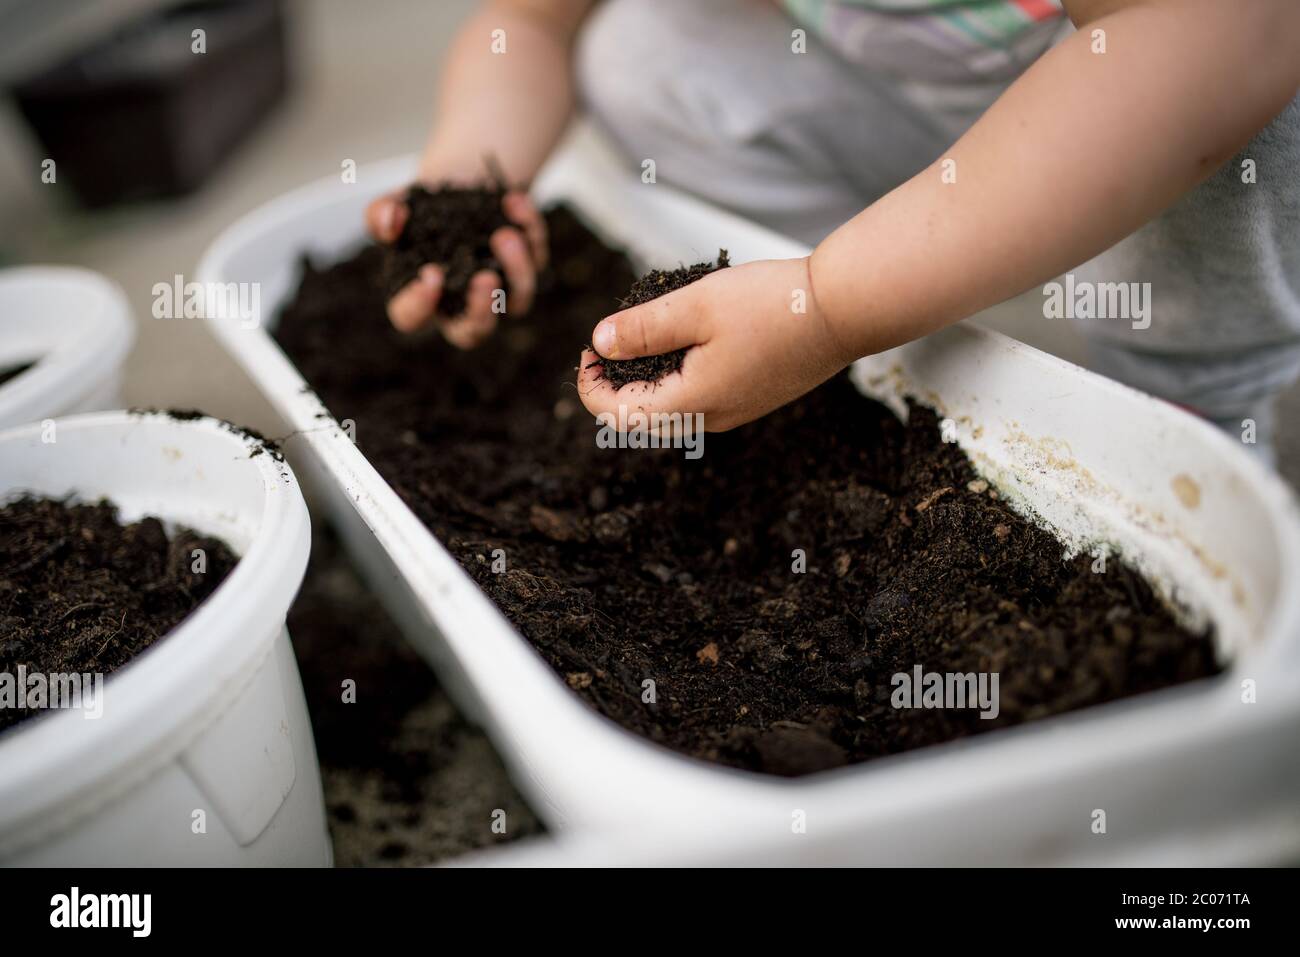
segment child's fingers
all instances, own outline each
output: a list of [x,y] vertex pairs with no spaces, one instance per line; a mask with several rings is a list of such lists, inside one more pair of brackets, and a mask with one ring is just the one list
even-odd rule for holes
[[464,313],[454,319],[445,321],[440,326],[443,335],[452,345],[465,350],[475,348],[489,338],[496,328],[498,317],[491,309],[495,291],[500,285],[500,279],[493,271],[481,270],[472,276],[466,294],[466,305]]
[[536,275],[526,242],[519,230],[511,227],[499,227],[490,238],[490,247],[494,255],[502,265],[509,288],[508,312],[513,316],[524,315],[532,305],[536,287]]
[[697,308],[698,294],[692,286],[605,318],[594,328],[591,344],[602,357],[610,359],[627,359],[661,354],[705,342],[706,331],[699,326],[703,310]]
[[383,243],[392,243],[397,239],[405,225],[409,213],[401,194],[389,194],[377,198],[368,205],[365,216],[367,228],[372,237]]
[[439,329],[448,342],[459,349],[468,350],[477,347],[491,335],[496,325],[496,318],[490,314],[484,315],[467,315],[443,322]]
[[445,338],[452,344],[462,349],[474,348],[488,338],[496,328],[498,316],[492,309],[495,291],[500,287],[500,279],[493,271],[481,270],[472,276],[466,295],[466,307],[463,315],[442,324],[440,328]]
[[472,276],[466,292],[466,315],[478,319],[486,317],[495,319],[497,313],[492,309],[497,296],[497,290],[502,289],[500,277],[492,270],[480,270]]
[[399,290],[388,302],[387,311],[391,324],[401,332],[413,332],[424,326],[433,318],[442,292],[443,276],[441,269],[430,263],[420,269],[418,277]]
[[584,349],[582,354],[578,371],[577,390],[582,403],[592,415],[610,414],[620,428],[628,424],[628,416],[634,412],[642,412],[648,416],[657,413],[686,412],[692,404],[691,384],[682,372],[671,374],[655,383],[630,383],[617,390],[604,376],[601,364],[601,357],[590,349]]
[[530,248],[535,269],[539,271],[545,268],[549,257],[548,237],[545,220],[527,193],[519,191],[507,193],[503,201],[504,212],[508,218],[522,229]]
[[601,357],[590,349],[582,350],[577,379],[577,389],[580,399],[591,414],[596,416],[617,408],[617,393],[610,382],[604,378],[600,363]]

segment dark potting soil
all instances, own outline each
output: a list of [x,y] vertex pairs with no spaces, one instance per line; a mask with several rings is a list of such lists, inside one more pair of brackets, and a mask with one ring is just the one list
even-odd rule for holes
[[408,219],[398,239],[387,247],[380,286],[390,298],[417,276],[421,267],[429,262],[444,268],[443,291],[436,311],[451,318],[464,312],[469,282],[479,270],[491,270],[501,276],[501,267],[489,246],[492,233],[501,226],[510,224],[502,209],[504,187],[464,188],[445,186],[433,191],[414,185],[407,193]]
[[[29,674],[72,673],[112,673],[160,639],[194,610],[228,575],[238,559],[223,542],[180,527],[168,534],[159,520],[151,516],[127,525],[119,524],[116,507],[106,502],[70,505],[46,498],[25,497],[0,508],[0,671],[16,675],[21,664]],[[0,708],[0,730],[34,714],[25,709]],[[206,567],[195,573],[195,549],[204,551]]]
[[17,377],[33,367],[34,363],[26,363],[15,366],[6,367],[0,370],[0,386]]
[[[713,272],[730,265],[727,250],[721,250],[715,263],[704,262],[672,270],[652,270],[634,282],[629,293],[619,304],[619,309],[626,309],[652,300],[689,284]],[[687,349],[679,349],[668,353],[624,360],[601,359],[589,365],[601,367],[601,374],[617,390],[632,382],[656,383],[668,375],[681,369]]]
[[[540,832],[542,828],[510,783],[498,757],[482,732],[468,724],[348,563],[336,538],[326,529],[313,531],[312,556],[304,582],[287,619],[313,724],[337,864],[341,866],[425,865],[479,848]],[[346,682],[351,680],[352,700],[345,700]]]
[[[372,248],[325,271],[308,270],[281,319],[279,340],[337,418],[353,418],[361,450],[576,693],[618,723],[680,752],[742,768],[794,775],[939,743],[1210,675],[1218,671],[1211,637],[1182,630],[1143,580],[1114,558],[1096,575],[1088,555],[1065,561],[1054,537],[1020,518],[978,478],[958,446],[941,442],[934,412],[915,406],[906,425],[840,376],[756,423],[707,438],[702,458],[691,460],[673,449],[601,449],[573,387],[576,350],[635,278],[625,257],[601,245],[566,209],[549,213],[553,262],[531,319],[506,326],[488,346],[467,354],[433,339],[414,341],[391,330],[373,280],[382,254]],[[993,720],[967,710],[892,707],[893,678],[917,667],[928,673],[998,673],[999,713]]]

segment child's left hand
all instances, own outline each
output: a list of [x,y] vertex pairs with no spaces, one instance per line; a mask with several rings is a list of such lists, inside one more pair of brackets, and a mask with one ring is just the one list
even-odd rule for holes
[[[707,431],[722,431],[747,423],[797,398],[835,374],[856,358],[843,346],[816,303],[810,280],[808,258],[763,261],[721,269],[690,285],[602,320],[593,332],[592,343],[598,353],[584,349],[578,379],[578,391],[586,408],[595,416],[607,411],[618,420],[618,406],[647,413],[703,413]],[[599,359],[626,359],[659,354],[689,347],[681,369],[656,383],[631,383],[618,391],[602,376]]]

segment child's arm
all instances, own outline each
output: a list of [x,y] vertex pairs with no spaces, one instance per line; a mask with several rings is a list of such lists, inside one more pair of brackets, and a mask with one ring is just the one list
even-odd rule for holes
[[[485,156],[493,156],[512,185],[530,182],[561,134],[574,108],[570,47],[593,0],[490,0],[463,24],[454,41],[440,81],[437,120],[421,158],[419,181],[432,185],[445,182],[482,183],[486,177]],[[535,291],[535,275],[547,257],[544,221],[523,192],[513,192],[506,197],[505,213],[519,229],[502,228],[492,239],[493,253],[502,264],[511,291],[510,314],[526,313]],[[413,331],[434,319],[443,276],[438,264],[430,264],[389,302],[389,317],[400,330]],[[496,322],[490,307],[492,293],[502,282],[494,273],[482,272],[471,281],[465,316],[443,323],[443,333],[458,346],[470,347],[489,335]],[[373,237],[387,243],[396,238],[405,223],[406,211],[399,193],[378,198],[367,209],[367,225]]]
[[[802,394],[854,359],[917,338],[1031,287],[1099,253],[1153,217],[1223,164],[1294,97],[1300,84],[1300,2],[1287,0],[1065,0],[1079,30],[1033,65],[942,158],[831,234],[807,260],[761,263],[724,270],[656,302],[607,318],[592,336],[604,356],[617,359],[695,344],[679,376],[670,376],[651,391],[616,393],[588,369],[579,389],[591,412],[614,410],[621,401],[649,411],[703,411],[708,428],[728,428],[756,417]],[[793,290],[807,289],[807,315],[791,312]],[[1093,53],[1093,30],[1104,30],[1106,53]],[[956,183],[945,182],[944,169],[955,170]]]
[[[1075,0],[1065,3],[1080,29],[1046,56],[1004,94],[946,156],[956,162],[957,184],[942,183],[941,161],[872,206],[826,240],[812,257],[812,275],[821,305],[856,354],[867,354],[913,339],[1045,281],[1105,250],[1153,217],[1227,161],[1295,96],[1300,77],[1300,4],[1292,0],[1145,0]],[[1093,30],[1104,30],[1106,53],[1093,53]]]

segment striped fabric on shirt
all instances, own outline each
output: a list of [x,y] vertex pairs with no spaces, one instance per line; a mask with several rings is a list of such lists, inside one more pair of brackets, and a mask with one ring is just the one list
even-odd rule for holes
[[876,70],[907,78],[938,81],[1001,80],[1015,76],[1049,47],[1062,26],[1064,14],[1060,0],[781,0],[791,17],[848,60]]

